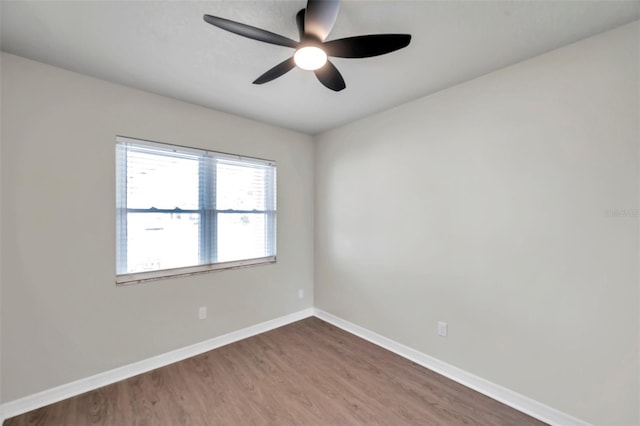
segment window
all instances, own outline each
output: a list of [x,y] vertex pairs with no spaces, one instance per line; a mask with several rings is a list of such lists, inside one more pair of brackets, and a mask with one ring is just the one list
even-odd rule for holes
[[229,268],[253,264],[275,262],[276,248],[276,167],[274,162],[138,140],[118,136],[116,146],[116,208],[117,224],[116,263],[117,283],[130,283],[170,276],[185,275],[217,269]]

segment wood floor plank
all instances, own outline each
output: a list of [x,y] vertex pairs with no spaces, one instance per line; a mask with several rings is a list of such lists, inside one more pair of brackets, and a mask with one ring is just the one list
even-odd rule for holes
[[109,426],[194,425],[495,425],[544,425],[539,421],[316,318],[310,318],[237,342],[200,355],[42,408],[4,421],[5,426],[72,426],[97,425]]

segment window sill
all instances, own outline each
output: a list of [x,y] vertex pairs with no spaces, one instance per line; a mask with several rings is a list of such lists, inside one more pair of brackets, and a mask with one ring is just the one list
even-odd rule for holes
[[128,274],[116,275],[116,285],[126,285],[171,278],[187,276],[217,271],[241,268],[252,266],[276,263],[276,256],[270,256],[261,258],[249,259],[211,264],[169,269],[141,272]]

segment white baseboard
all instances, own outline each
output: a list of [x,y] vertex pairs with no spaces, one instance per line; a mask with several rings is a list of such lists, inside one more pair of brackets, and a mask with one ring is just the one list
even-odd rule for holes
[[324,311],[315,307],[313,315],[337,327],[377,345],[463,385],[502,403],[544,422],[554,426],[567,426],[571,425],[582,426],[590,424],[546,405],[470,373],[383,336]]
[[116,382],[183,360],[234,342],[277,328],[314,315],[314,308],[309,308],[261,323],[182,348],[114,369],[59,386],[0,405],[0,424],[7,418],[13,417],[27,412]]
[[74,396],[165,366],[214,349],[288,324],[311,316],[315,316],[335,326],[360,337],[483,394],[551,425],[563,426],[574,425],[584,426],[588,423],[470,373],[406,346],[317,308],[309,308],[220,336],[192,345],[59,386],[0,405],[0,424],[7,418],[13,417]]

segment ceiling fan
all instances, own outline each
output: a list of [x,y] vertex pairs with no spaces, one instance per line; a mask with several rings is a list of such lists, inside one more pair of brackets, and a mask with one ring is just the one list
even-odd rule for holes
[[385,34],[365,35],[325,41],[332,29],[337,18],[340,5],[340,0],[308,0],[306,8],[299,11],[296,16],[296,21],[300,38],[299,42],[269,31],[212,15],[204,15],[204,20],[210,24],[230,32],[249,38],[263,42],[297,49],[293,56],[270,69],[255,80],[253,84],[263,84],[278,78],[297,66],[303,69],[313,71],[320,82],[328,88],[337,92],[343,90],[346,86],[343,78],[335,66],[328,60],[327,56],[346,58],[363,58],[376,56],[392,52],[405,47],[410,43],[411,35],[405,34]]

